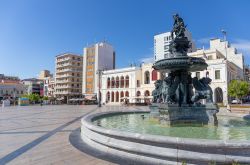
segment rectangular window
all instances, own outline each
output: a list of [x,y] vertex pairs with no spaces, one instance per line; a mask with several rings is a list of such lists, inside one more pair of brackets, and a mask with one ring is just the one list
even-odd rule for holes
[[196,72],[196,76],[199,80],[200,78],[200,72]]
[[140,87],[140,80],[137,80],[137,87]]
[[220,70],[215,70],[215,79],[220,79]]
[[169,50],[169,46],[167,45],[165,45],[164,48],[164,50]]
[[211,55],[207,57],[208,60],[212,60],[212,58],[213,60],[212,55]]

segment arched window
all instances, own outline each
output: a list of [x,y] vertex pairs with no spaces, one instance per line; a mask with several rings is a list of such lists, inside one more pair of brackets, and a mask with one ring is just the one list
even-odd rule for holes
[[215,88],[215,93],[214,91],[215,95],[215,102],[218,103],[222,103],[223,101],[223,92],[221,88],[220,87],[216,87],[218,88]]
[[126,98],[127,97],[129,97],[129,92],[127,90],[125,93]]
[[119,102],[119,92],[117,90],[116,95],[116,102]]
[[108,76],[107,81],[107,88],[110,88],[110,78]]
[[106,101],[109,102],[110,102],[110,92],[107,92],[107,97]]
[[158,74],[156,70],[153,70],[152,73],[152,81],[156,81],[158,77],[157,78],[157,74]]
[[136,94],[136,96],[141,96],[141,92],[139,91],[137,91]]
[[123,88],[124,88],[124,76],[121,76],[120,81],[120,87]]
[[147,89],[144,93],[144,96],[147,96],[145,97],[150,96],[150,93]]
[[111,79],[111,88],[114,88],[115,86],[115,80],[113,76]]
[[144,74],[144,84],[149,84],[150,82],[150,75],[149,71],[146,71]]
[[124,92],[122,90],[120,93],[121,102],[123,102],[123,99],[122,99],[124,96]]
[[119,88],[119,77],[117,75],[116,80],[116,88]]
[[125,78],[125,87],[128,88],[129,88],[129,78],[128,74]]
[[137,103],[141,103],[141,99],[138,97],[141,96],[141,92],[139,91],[137,91],[136,94],[137,97],[136,100]]
[[111,95],[111,102],[114,102],[114,92],[112,92]]

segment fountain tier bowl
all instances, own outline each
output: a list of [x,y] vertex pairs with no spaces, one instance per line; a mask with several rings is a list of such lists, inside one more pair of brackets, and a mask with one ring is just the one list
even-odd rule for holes
[[154,69],[157,70],[164,70],[168,72],[173,71],[182,70],[191,71],[199,71],[204,70],[206,69],[208,65],[206,63],[204,59],[200,58],[186,56],[182,56],[180,57],[172,58],[168,58],[157,61],[153,66]]
[[85,143],[108,154],[122,157],[136,164],[176,164],[176,162],[185,162],[188,164],[197,164],[201,165],[216,162],[216,164],[229,164],[233,162],[238,162],[242,164],[250,164],[250,122],[235,118],[229,120],[225,118],[220,119],[221,122],[218,127],[212,127],[196,125],[179,125],[175,127],[170,127],[167,125],[161,125],[149,117],[149,112],[136,111],[132,112],[129,112],[107,112],[89,115],[81,120],[81,137]]

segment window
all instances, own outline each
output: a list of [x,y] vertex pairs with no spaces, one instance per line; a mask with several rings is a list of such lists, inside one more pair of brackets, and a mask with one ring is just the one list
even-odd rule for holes
[[164,50],[168,50],[169,48],[168,44],[167,46],[166,44],[164,47]]
[[110,78],[108,78],[107,81],[107,88],[110,88]]
[[72,76],[74,76],[74,73],[72,73]]
[[137,80],[137,87],[140,87],[140,80]]
[[124,88],[125,81],[124,83],[125,79],[124,81],[124,76],[122,76],[120,82],[121,80],[120,85],[120,87],[123,88]]
[[199,80],[200,78],[200,72],[196,72],[196,76]]
[[116,84],[116,88],[119,88],[119,77],[117,75],[116,79],[116,83],[114,84]]
[[127,89],[129,86],[129,76],[126,76],[125,79],[125,85]]
[[144,84],[149,84],[150,82],[150,75],[149,71],[146,71],[144,74]]
[[154,70],[152,72],[152,81],[156,81],[157,79],[157,72],[158,71]]
[[115,81],[114,77],[112,77],[111,82],[111,88],[114,88],[115,86]]
[[212,60],[212,58],[213,60],[212,55],[211,55],[207,57],[208,60]]
[[220,70],[215,70],[215,79],[220,79]]

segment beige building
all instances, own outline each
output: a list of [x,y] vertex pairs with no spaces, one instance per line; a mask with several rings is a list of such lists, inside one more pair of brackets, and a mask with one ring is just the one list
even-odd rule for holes
[[55,60],[56,65],[55,72],[55,97],[59,99],[63,99],[66,103],[70,98],[74,98],[81,97],[82,93],[82,74],[83,64],[82,60],[83,58],[82,56],[70,53],[64,53],[66,54],[61,54],[57,56],[56,57],[56,62]]
[[210,48],[206,50],[202,49],[195,51],[197,52],[189,53],[189,56],[196,57],[200,57],[204,59],[208,65],[207,70],[194,72],[192,73],[192,77],[196,77],[200,78],[208,76],[208,77],[212,79],[211,85],[210,85],[213,91],[214,102],[219,103],[223,103],[224,105],[228,105],[226,104],[231,101],[229,97],[228,96],[228,86],[231,80],[236,79],[244,79],[243,75],[244,61],[243,55],[239,53],[237,53],[237,50],[233,47],[229,45],[227,41],[222,41],[219,39],[211,39],[210,42]]
[[39,75],[38,79],[41,79],[42,80],[48,77],[52,77],[53,76],[50,72],[49,70],[42,70]]
[[152,97],[152,92],[155,88],[154,84],[157,79],[160,79],[160,74],[152,68],[152,63],[146,64],[142,63],[141,67],[131,67],[104,71],[102,75],[101,88],[101,98],[102,103],[111,104],[121,104],[123,103],[125,98],[131,103],[143,103],[151,101]]
[[82,85],[83,83],[82,93],[85,95],[97,95],[99,89],[98,86],[98,76],[97,71],[100,70],[105,70],[114,69],[115,67],[115,52],[112,46],[109,44],[105,42],[100,42],[85,48],[83,54],[84,54],[83,59],[83,76]]

